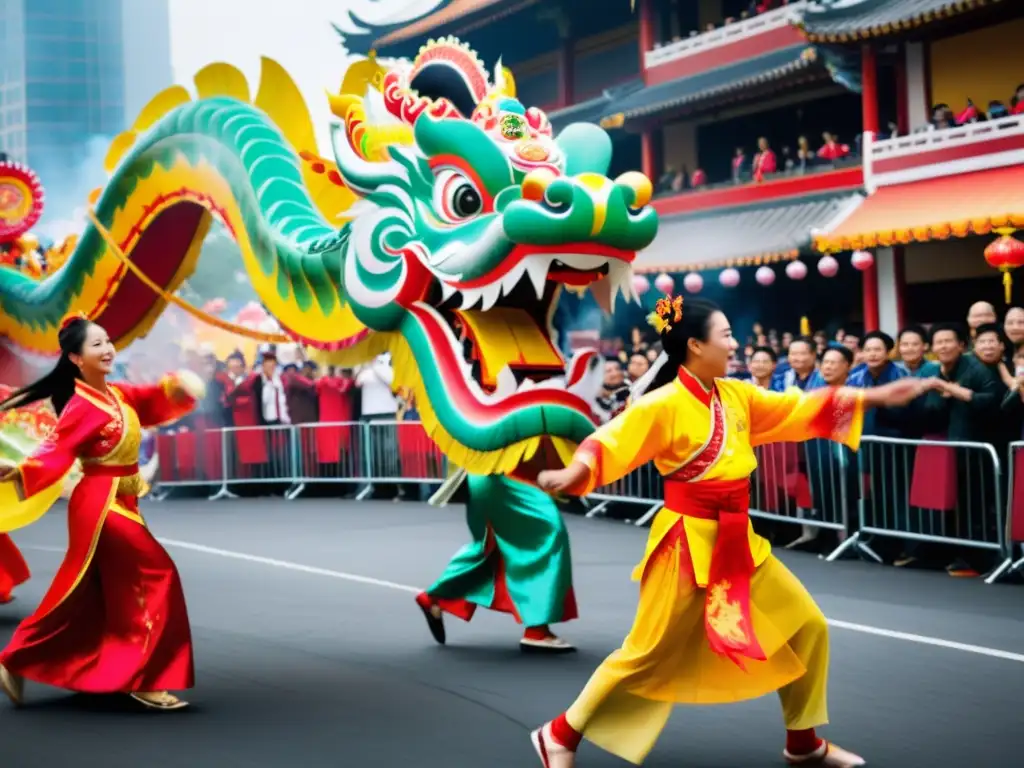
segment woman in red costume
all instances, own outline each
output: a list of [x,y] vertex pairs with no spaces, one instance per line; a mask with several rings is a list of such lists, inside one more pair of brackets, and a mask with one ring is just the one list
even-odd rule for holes
[[0,686],[17,706],[22,700],[24,679],[86,694],[126,693],[144,707],[160,710],[180,709],[188,704],[168,691],[192,688],[194,673],[189,621],[180,580],[172,560],[147,527],[137,501],[147,491],[137,465],[142,429],[174,421],[191,411],[203,393],[202,380],[188,372],[166,377],[157,385],[107,384],[116,351],[103,328],[77,315],[63,321],[59,334],[61,356],[53,372],[0,403],[2,410],[49,398],[60,417],[53,435],[18,466],[0,469],[0,533],[19,528],[38,520],[56,500],[75,461],[80,459],[83,475],[70,498],[68,512],[69,538],[67,554],[37,612],[22,622],[0,657]]
[[7,604],[14,600],[13,589],[26,581],[30,578],[30,572],[19,550],[9,536],[5,534],[0,534],[0,605]]

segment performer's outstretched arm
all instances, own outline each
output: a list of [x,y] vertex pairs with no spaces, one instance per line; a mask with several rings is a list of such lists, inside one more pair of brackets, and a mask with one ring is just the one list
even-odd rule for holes
[[673,438],[672,430],[675,416],[672,405],[673,391],[667,387],[640,398],[584,441],[576,452],[570,465],[564,469],[541,472],[537,483],[543,490],[583,496],[602,486],[615,481],[648,462],[667,449]]
[[934,379],[905,378],[885,385],[872,388],[832,387],[805,393],[795,388],[779,393],[761,389],[745,383],[740,384],[749,397],[751,445],[755,446],[779,442],[799,442],[816,438],[830,439],[856,449],[860,441],[864,410],[874,407],[896,407],[905,405],[934,387]]

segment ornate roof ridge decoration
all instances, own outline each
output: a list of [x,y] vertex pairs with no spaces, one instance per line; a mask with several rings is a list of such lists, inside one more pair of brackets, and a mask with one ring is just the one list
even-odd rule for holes
[[922,243],[974,236],[983,236],[1003,228],[1024,229],[1024,208],[1020,213],[1014,214],[1006,213],[970,219],[964,219],[923,226],[881,230],[857,235],[836,237],[829,235],[815,235],[813,241],[814,250],[823,253],[833,253],[898,245],[907,245],[915,242]]
[[[1019,192],[1024,173],[1020,166],[1007,166],[1002,168],[975,171],[965,174],[927,179],[882,187],[869,196],[840,221],[825,229],[814,233],[813,246],[816,251],[830,253],[984,235],[1005,227],[1024,229],[1024,196]],[[904,201],[913,200],[913,205],[894,205],[893,200]]]
[[349,52],[365,55],[372,49],[383,51],[395,46],[408,46],[418,39],[451,35],[463,35],[477,25],[492,22],[535,4],[541,0],[444,0],[426,14],[396,23],[372,25],[349,11],[349,20],[362,30],[357,33],[348,33],[334,25]]
[[836,44],[853,43],[883,37],[899,36],[935,23],[949,20],[963,14],[1009,2],[1005,0],[818,0],[807,8],[797,26],[806,36],[810,42]]

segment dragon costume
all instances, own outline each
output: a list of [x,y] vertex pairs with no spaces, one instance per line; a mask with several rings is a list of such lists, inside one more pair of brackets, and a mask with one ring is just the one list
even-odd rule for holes
[[[601,363],[594,352],[579,352],[567,363],[558,349],[550,321],[563,286],[588,287],[610,311],[619,292],[631,293],[632,259],[656,237],[651,181],[635,171],[610,180],[611,138],[591,124],[571,125],[555,138],[545,113],[517,102],[511,74],[499,64],[493,81],[474,53],[453,38],[427,44],[410,67],[387,71],[371,58],[352,66],[330,108],[343,122],[332,129],[334,161],[317,155],[308,112],[293,83],[276,63],[264,59],[261,85],[253,101],[243,75],[228,65],[214,64],[196,75],[197,100],[180,86],[159,94],[109,152],[110,183],[94,199],[96,219],[126,256],[122,259],[90,225],[60,272],[40,282],[0,269],[0,332],[22,352],[55,355],[57,322],[70,309],[84,309],[122,347],[147,331],[195,263],[211,217],[217,217],[235,237],[257,295],[286,332],[335,364],[351,366],[391,353],[395,386],[413,390],[425,431],[467,479],[470,544],[457,554],[441,578],[418,599],[438,640],[443,642],[442,609],[468,620],[478,605],[508,612],[529,628],[524,646],[563,649],[546,630],[548,624],[575,616],[568,537],[554,501],[531,483],[541,469],[564,464],[595,427],[590,401],[601,385]],[[161,289],[158,295],[143,288],[136,271]]]

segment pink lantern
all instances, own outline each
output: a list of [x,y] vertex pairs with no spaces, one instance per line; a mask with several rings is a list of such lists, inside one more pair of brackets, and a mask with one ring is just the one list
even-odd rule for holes
[[769,266],[762,266],[756,271],[755,276],[757,283],[763,286],[769,286],[773,284],[775,280],[775,273]]
[[667,295],[672,293],[674,286],[674,280],[669,275],[662,273],[655,279],[655,287],[659,292]]
[[870,252],[862,250],[853,252],[851,259],[851,263],[854,268],[860,271],[864,271],[870,268],[874,263],[874,257]]
[[833,277],[838,273],[839,267],[838,261],[830,255],[825,255],[817,262],[817,268],[820,274],[827,278]]
[[648,292],[650,288],[650,281],[643,275],[634,275],[632,281],[633,288],[637,296],[641,296]]
[[740,282],[740,274],[735,268],[729,268],[721,272],[719,279],[721,285],[728,288],[736,287]]
[[702,276],[696,272],[689,272],[684,279],[684,287],[687,292],[692,293],[698,293],[703,287],[704,282]]
[[785,270],[786,274],[790,279],[799,281],[805,278],[808,272],[807,267],[802,261],[794,260],[787,265]]

